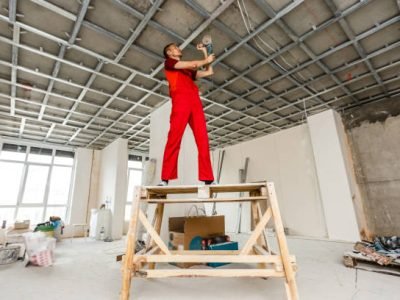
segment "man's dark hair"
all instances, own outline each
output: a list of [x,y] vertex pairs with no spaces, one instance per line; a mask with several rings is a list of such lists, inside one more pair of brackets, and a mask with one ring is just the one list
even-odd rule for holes
[[168,51],[170,46],[175,45],[175,43],[169,43],[171,44],[167,44],[164,48],[163,53],[165,58],[169,58],[168,57],[167,51]]

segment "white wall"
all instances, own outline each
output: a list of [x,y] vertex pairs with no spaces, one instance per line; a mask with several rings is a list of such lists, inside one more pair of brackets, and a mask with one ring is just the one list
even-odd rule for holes
[[100,173],[101,163],[102,151],[100,150],[93,150],[92,164],[91,168],[90,181],[90,186],[88,198],[88,203],[87,220],[90,221],[91,211],[91,209],[98,209],[102,203],[101,198],[100,200],[98,196],[99,194],[99,187]]
[[345,132],[339,115],[331,109],[312,116],[308,118],[308,121],[316,164],[317,171],[323,206],[327,227],[328,235],[330,239],[351,241],[355,241],[359,240],[358,228],[352,198],[353,196],[348,165],[350,162],[346,160],[346,153],[344,148],[345,142]]
[[112,221],[112,239],[121,239],[123,232],[124,214],[126,198],[127,184],[127,172],[128,150],[128,144],[126,139],[118,139],[102,150],[100,167],[98,201],[103,204],[107,200],[111,201]]
[[91,170],[92,166],[93,150],[89,149],[79,148],[75,152],[75,164],[74,173],[73,177],[75,180],[72,187],[69,223],[72,224],[80,224],[87,223],[87,218],[88,204],[90,185]]
[[[326,232],[318,185],[312,149],[307,125],[302,125],[226,148],[225,156],[222,169],[220,183],[239,183],[239,169],[244,167],[245,158],[249,156],[247,182],[267,180],[275,183],[279,205],[285,227],[289,228],[291,234],[315,237],[326,237]],[[238,204],[217,204],[217,212],[226,216],[227,231],[234,232],[237,226]],[[249,204],[245,203],[243,208],[242,221],[242,232],[250,231],[250,213]],[[214,151],[214,166],[218,155],[218,151]]]

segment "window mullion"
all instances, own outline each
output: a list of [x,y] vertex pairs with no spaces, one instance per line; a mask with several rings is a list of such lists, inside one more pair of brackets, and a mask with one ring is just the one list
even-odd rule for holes
[[45,216],[46,216],[48,200],[49,194],[51,177],[53,169],[54,157],[55,150],[53,148],[52,153],[52,157],[50,166],[47,179],[46,181],[46,185],[45,190],[43,202],[43,212],[42,219],[45,220]]
[[30,148],[29,146],[26,148],[25,157],[23,164],[22,178],[20,182],[19,190],[18,194],[16,207],[14,215],[14,219],[17,219],[18,210],[22,203],[22,200],[25,188],[27,177],[29,166],[27,162],[29,150]]
[[[70,181],[68,193],[67,203],[65,215],[66,220],[64,221],[69,222],[70,220],[70,214],[69,216],[71,204],[72,199],[72,191],[74,184],[73,185],[73,180],[75,177],[75,172],[76,172],[75,168],[76,164],[75,165],[75,160],[74,158],[73,164],[71,168]],[[88,211],[86,211],[86,219],[87,217]],[[89,202],[89,199],[88,200]]]

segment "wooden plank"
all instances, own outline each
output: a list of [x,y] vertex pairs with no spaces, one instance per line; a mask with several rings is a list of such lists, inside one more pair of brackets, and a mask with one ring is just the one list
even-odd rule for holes
[[197,197],[201,199],[207,199],[211,198],[210,187],[209,185],[205,185],[203,186],[199,186],[198,189]]
[[159,252],[160,252],[161,249],[157,246],[154,247],[144,254],[145,255],[155,255]]
[[[271,255],[270,253],[260,246],[259,245],[255,245],[253,248],[255,253],[261,255]],[[292,262],[293,271],[297,273],[297,269],[296,258],[294,255],[290,255],[289,257],[291,264]],[[277,271],[279,271],[283,270],[283,266],[280,255],[277,255],[280,259],[280,263],[276,263],[275,266]],[[274,253],[273,256],[277,256]]]
[[[153,227],[157,234],[160,235],[162,223],[164,211],[164,203],[160,203],[158,204],[157,205],[157,209],[156,213],[157,215],[155,220],[154,227]],[[153,269],[155,268],[155,264],[154,263],[150,263],[152,264],[149,264],[149,269]],[[163,198],[167,196],[161,196]],[[154,246],[154,241],[153,244]]]
[[169,250],[172,254],[189,255],[230,255],[239,254],[240,252],[240,250]]
[[274,185],[272,182],[267,182],[267,189],[269,197],[270,207],[272,210],[272,214],[273,216],[275,229],[281,256],[284,268],[285,275],[286,279],[285,285],[288,299],[292,299],[295,300],[299,299],[296,281],[295,280],[294,273],[289,257],[289,253],[288,249],[282,221]]
[[[164,207],[165,206],[161,203],[158,203],[155,210],[152,222],[152,226],[158,233],[157,228],[161,227],[162,218]],[[152,239],[151,235],[149,235],[148,234],[146,243],[147,249],[151,249],[150,248],[155,246],[155,244],[153,240]]]
[[[195,262],[204,263],[220,262],[223,263],[257,263],[282,264],[282,261],[279,255],[135,255],[135,259],[139,261],[152,262],[159,262],[166,263],[173,262],[180,263],[178,262],[197,263]],[[291,262],[295,262],[295,256],[290,257]]]
[[275,256],[269,255],[268,256],[262,255],[141,255],[134,257],[139,260],[143,260],[149,262],[161,262],[165,263],[172,262],[186,262],[190,263],[199,262],[208,263],[212,262],[235,263],[259,263],[261,262],[266,263],[270,263],[281,264],[282,262],[280,256],[276,255]]
[[[269,251],[265,249],[258,245],[256,245],[252,248],[256,251],[254,252],[257,253],[261,255],[279,255],[273,252],[275,251]],[[293,255],[289,255],[291,261],[294,262],[296,261],[296,257]]]
[[[158,254],[161,250],[158,246],[154,246],[145,253],[144,254],[140,253],[140,255],[137,253],[135,256],[135,263],[137,264],[137,268],[143,268],[147,261],[142,259],[138,259],[138,256],[142,257],[140,256],[146,255],[146,256],[150,255],[154,255]],[[147,249],[142,249],[145,250]]]
[[254,277],[263,277],[261,278],[270,277],[284,277],[284,272],[278,272],[274,270],[250,269],[177,269],[175,270],[149,270],[145,271],[147,278],[156,278],[179,277]]
[[[265,247],[269,253],[270,254],[272,254],[268,239],[268,234],[267,236],[266,228],[264,228],[262,232],[264,244]],[[257,210],[260,216],[263,214],[261,208],[259,200],[256,204],[257,206]],[[269,223],[265,224],[268,225],[268,224]]]
[[235,202],[256,201],[265,201],[268,199],[264,196],[257,196],[253,197],[249,196],[239,197],[233,198],[209,198],[201,199],[197,198],[177,199],[165,199],[151,198],[143,200],[141,201],[146,201],[149,203],[171,203],[169,204],[176,203],[200,203],[221,202]]
[[[217,193],[248,192],[261,189],[265,185],[265,181],[260,183],[256,183],[234,184],[228,184],[210,185],[210,193]],[[198,191],[199,185],[181,185],[179,186],[146,186],[144,187],[148,193],[165,195],[170,194],[183,194],[192,193],[196,194]]]
[[[361,261],[370,262],[378,265],[378,263],[371,258],[367,256],[360,253],[355,253],[351,251],[346,251],[344,254],[344,256],[348,256],[353,258],[357,261]],[[396,259],[396,260],[390,262],[387,266],[391,266],[399,268],[400,271],[400,259]]]
[[270,219],[272,215],[271,208],[268,208],[267,210],[262,217],[260,221],[257,225],[255,229],[250,236],[248,240],[243,248],[241,252],[242,255],[245,255],[249,253],[254,245],[261,234],[266,225]]
[[240,254],[240,250],[171,250],[169,251],[173,254],[186,255],[236,255]]
[[123,272],[122,285],[120,299],[123,300],[129,300],[132,274],[132,268],[134,259],[136,243],[136,236],[138,220],[140,206],[141,187],[135,187],[135,194],[132,205],[132,211],[127,238],[127,248],[125,256],[123,258],[123,266],[122,268]]
[[357,269],[389,275],[400,276],[400,270],[399,265],[394,265],[392,264],[385,266],[378,265],[377,263],[370,259],[360,254],[350,252],[346,252],[343,257],[345,266]]
[[160,248],[165,254],[171,254],[168,248],[162,240],[159,235],[151,225],[149,221],[147,219],[142,211],[139,211],[139,218],[145,228],[152,237],[154,241]]

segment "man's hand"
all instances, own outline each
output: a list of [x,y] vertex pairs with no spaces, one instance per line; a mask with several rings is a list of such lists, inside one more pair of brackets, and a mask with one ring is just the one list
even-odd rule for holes
[[206,62],[206,64],[208,64],[212,63],[215,59],[215,54],[210,54],[209,56],[205,58]]
[[202,43],[200,43],[196,45],[197,50],[203,51],[207,49],[206,48],[204,44]]
[[208,56],[207,49],[204,44],[200,43],[198,44],[197,44],[196,48],[198,49],[196,50],[202,51],[205,58]]

